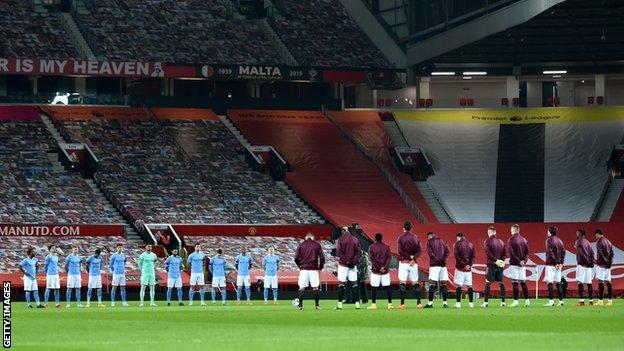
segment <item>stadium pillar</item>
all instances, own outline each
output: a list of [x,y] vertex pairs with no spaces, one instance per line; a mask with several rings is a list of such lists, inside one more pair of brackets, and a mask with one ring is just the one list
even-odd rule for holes
[[38,77],[36,76],[31,76],[30,78],[32,82],[32,91],[33,95],[37,95],[38,93]]
[[430,97],[430,77],[421,77],[419,84],[419,94],[418,98],[421,99],[429,99]]
[[[509,102],[512,102],[514,98],[518,98],[519,96],[519,81],[517,77],[513,76],[507,76],[506,79],[506,96]],[[509,106],[513,107],[513,103],[511,103],[507,106]]]
[[5,76],[0,76],[0,97],[4,97],[8,95],[7,90],[7,77]]
[[595,95],[596,97],[601,96],[604,98],[606,96],[605,93],[605,79],[604,75],[595,75]]

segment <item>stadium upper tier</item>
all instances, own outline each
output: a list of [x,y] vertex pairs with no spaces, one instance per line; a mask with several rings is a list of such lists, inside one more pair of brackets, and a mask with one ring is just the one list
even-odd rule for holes
[[[46,152],[54,149],[55,142],[41,121],[0,121],[0,222],[9,223],[107,223],[118,222],[118,215],[113,211],[106,209],[104,204],[98,202],[96,194],[88,186],[78,173],[69,173],[62,168],[53,165]],[[59,157],[54,152],[51,157]]]
[[71,41],[68,34],[62,25],[57,14],[37,13],[32,11],[30,1],[18,0],[2,0],[0,4],[0,52],[2,57],[21,58],[25,57],[50,58],[76,58],[78,54]]
[[316,0],[312,1],[284,0],[275,1],[267,19],[245,18],[231,0],[194,1],[190,0],[102,0],[85,2],[88,6],[64,16],[65,21],[74,22],[65,27],[61,21],[62,15],[57,13],[41,13],[33,11],[28,1],[8,0],[0,3],[0,56],[11,58],[82,58],[72,36],[82,35],[95,57],[108,60],[161,62],[184,64],[246,64],[269,65],[286,64],[283,49],[284,44],[300,65],[331,67],[376,68],[388,68],[389,64],[382,54],[337,0]]
[[61,131],[69,140],[86,143],[94,151],[100,162],[96,180],[108,196],[127,218],[149,222],[190,223],[309,223],[323,221],[307,209],[298,204],[294,196],[281,189],[268,175],[252,171],[235,151],[240,146],[233,136],[219,120],[198,121],[141,119],[135,120],[91,119],[87,120],[60,120]]

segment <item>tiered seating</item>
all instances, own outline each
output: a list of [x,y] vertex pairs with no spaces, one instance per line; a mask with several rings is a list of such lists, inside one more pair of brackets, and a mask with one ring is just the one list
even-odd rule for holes
[[386,168],[413,202],[418,208],[428,222],[437,223],[437,218],[429,206],[410,176],[398,170],[390,156],[390,150],[395,146],[380,119],[377,111],[337,111],[330,112],[333,118],[355,138],[377,161],[386,166]]
[[141,60],[183,63],[254,64],[279,64],[279,56],[261,30],[257,21],[233,18],[231,11],[232,3],[228,0],[197,1],[191,0],[100,0],[90,2],[94,5],[90,14],[77,14],[75,18],[83,34],[96,55],[119,60]]
[[[252,269],[262,269],[262,260],[268,253],[268,246],[274,246],[276,254],[280,259],[280,270],[284,271],[289,270],[298,270],[294,260],[294,254],[302,239],[283,237],[277,237],[259,236],[255,237],[229,236],[210,236],[206,237],[190,236],[185,238],[187,245],[194,245],[198,243],[202,244],[203,250],[211,256],[215,255],[217,249],[221,248],[226,259],[229,265],[234,265],[236,256],[240,253],[242,246],[248,247],[251,256],[253,260],[253,265]],[[322,239],[320,242],[324,249],[326,262],[324,270],[331,271],[337,271],[337,261],[335,257],[331,256],[331,252],[335,245],[330,242]]]
[[252,143],[260,145],[273,145],[281,152],[294,170],[286,176],[287,182],[294,188],[322,214],[336,225],[359,223],[367,235],[372,236],[377,232],[387,234],[400,231],[404,220],[418,221],[378,169],[344,137],[338,129],[319,112],[279,111],[258,111],[230,110],[229,115]]
[[233,205],[241,211],[245,217],[254,223],[308,223],[321,222],[321,219],[297,203],[294,197],[288,194],[273,181],[268,175],[251,171],[248,165],[244,163],[236,152],[240,144],[220,121],[190,121],[172,120],[169,128],[182,147],[201,170],[210,170],[204,173],[209,182],[221,192],[226,198],[228,203]]
[[215,223],[239,222],[243,220],[239,214],[230,210],[221,196],[202,180],[199,172],[191,166],[173,143],[170,137],[156,121],[125,121],[100,119],[88,121],[64,121],[62,125],[64,132],[72,140],[87,143],[96,154],[100,161],[101,171],[96,174],[96,179],[115,204],[119,208],[134,221],[140,219],[146,222]]
[[305,1],[287,0],[272,0],[280,15],[271,22],[273,28],[300,64],[333,67],[362,67],[385,68],[390,66],[381,53],[346,11],[338,0],[309,0]]
[[[49,253],[48,246],[54,244],[60,249],[59,256],[60,258],[59,263],[62,268],[65,257],[71,252],[71,245],[77,245],[79,249],[79,254],[85,258],[93,254],[94,250],[98,248],[102,250],[102,256],[105,262],[103,269],[103,273],[109,273],[108,264],[108,258],[115,250],[115,246],[119,243],[124,244],[124,252],[127,257],[126,270],[139,270],[139,266],[137,260],[142,251],[134,245],[130,244],[122,237],[114,237],[102,236],[100,237],[64,237],[60,238],[50,237],[43,238],[25,237],[12,237],[8,240],[4,239],[0,241],[0,271],[4,273],[19,273],[18,265],[26,255],[26,249],[30,247],[35,248],[37,257],[40,265],[40,272],[42,272],[45,260],[45,256]],[[157,264],[157,270],[164,271],[164,266]]]
[[237,142],[220,121],[166,121],[164,126],[153,120],[125,121],[100,119],[87,121],[69,120],[61,122],[62,131],[72,140],[87,143],[95,152],[100,161],[100,170],[95,178],[115,204],[134,221],[180,223],[308,223],[322,221],[281,189],[266,175],[251,171],[236,153]]
[[57,14],[37,13],[31,10],[30,1],[18,0],[2,0],[0,4],[0,51],[2,57],[19,58],[72,58],[79,57],[71,42],[67,33],[60,22]]
[[41,122],[9,121],[0,121],[0,222],[17,223],[109,223],[116,222],[117,214],[104,208],[104,204],[96,202],[97,197],[78,174],[68,173],[62,169],[54,168],[46,152],[52,149],[54,144],[52,137]]

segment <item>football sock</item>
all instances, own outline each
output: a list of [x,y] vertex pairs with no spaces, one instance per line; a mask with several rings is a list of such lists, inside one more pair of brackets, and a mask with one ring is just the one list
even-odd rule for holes
[[170,303],[171,299],[172,288],[170,287],[168,287],[166,293],[166,299],[167,303]]
[[404,305],[406,292],[406,285],[405,283],[401,283],[400,286],[400,295],[401,305]]
[[513,283],[512,281],[513,293],[513,298],[514,300],[518,300],[519,296],[519,283],[514,281]]
[[25,294],[27,305],[30,305],[31,303],[31,296],[30,291],[26,291]]
[[584,287],[582,283],[579,283],[578,285],[579,299],[582,300],[584,299]]
[[528,288],[526,281],[522,281],[520,284],[521,288],[522,288],[522,292],[523,296],[525,299],[529,299],[529,295]]
[[69,287],[66,291],[66,298],[67,304],[69,304],[71,300],[71,290]]
[[34,290],[36,291],[33,291],[33,296],[36,304],[39,305],[40,305],[40,301],[39,297],[38,290]]
[[242,287],[240,286],[238,286],[236,292],[236,296],[237,302],[240,302],[241,297],[242,293]]
[[145,285],[141,285],[140,292],[140,303],[143,303],[144,302],[145,290]]
[[385,288],[387,296],[388,303],[392,303],[392,293],[391,286],[386,286]]
[[278,299],[278,290],[277,288],[273,288],[272,290],[273,296],[274,301],[277,301]]
[[593,287],[591,283],[589,284],[587,284],[588,292],[588,294],[589,300],[593,300]]
[[442,296],[443,302],[447,302],[448,296],[448,291],[447,286],[446,284],[442,284],[440,287]]
[[417,304],[421,304],[422,293],[422,289],[420,284],[418,283],[417,282],[414,286],[415,295],[417,300]]
[[490,287],[491,283],[490,282],[486,282],[484,292],[484,302],[487,303],[489,299],[490,291]]
[[598,296],[599,300],[603,300],[604,296],[604,284],[603,282],[599,282],[598,285]]
[[55,303],[58,304],[60,303],[60,289],[54,289]]
[[430,284],[428,294],[428,301],[431,302],[433,301],[434,295],[436,291],[436,285],[434,284]]
[[111,302],[115,302],[116,294],[116,288],[114,285],[111,290]]
[[314,288],[314,296],[315,302],[315,306],[319,306],[319,291],[317,287],[315,290]]
[[[216,299],[216,292],[215,288],[211,288],[211,294],[212,302],[215,303]],[[189,296],[189,300],[193,299],[191,298],[193,297]]]
[[352,294],[353,302],[359,302],[360,300],[359,288],[356,282],[354,282],[352,286]]
[[189,289],[189,302],[192,303],[194,298],[194,290],[192,286]]
[[343,302],[344,301],[345,285],[342,283],[340,283],[338,289],[338,300],[339,302]]
[[468,290],[468,294],[469,302],[471,302],[472,304],[474,296],[473,292],[473,288],[471,287],[469,287]]
[[299,306],[299,307],[303,307],[303,302],[304,292],[303,290],[299,290],[298,292]]
[[126,303],[126,291],[125,286],[121,286],[120,288],[121,292],[122,303]]
[[461,287],[457,287],[456,290],[455,297],[456,295],[456,302],[460,303],[461,301],[461,297],[462,289]]
[[203,285],[200,289],[199,295],[200,293],[200,299],[201,303],[204,303],[205,299],[205,288]]
[[268,288],[264,288],[263,293],[263,297],[265,301],[267,301],[269,296],[269,290]]
[[607,288],[607,295],[609,300],[612,300],[612,295],[613,297],[612,290],[612,283],[610,282],[606,282]]
[[227,295],[227,291],[225,287],[224,287],[220,290],[221,294],[222,302],[225,303],[226,301]]
[[504,283],[500,282],[499,283],[499,293],[501,300],[504,304],[505,301],[506,293],[506,291]]
[[549,300],[553,300],[554,296],[553,285],[553,283],[549,283],[547,284],[548,292],[548,298]]
[[564,296],[565,296],[563,287],[561,283],[557,283],[556,285],[557,285],[558,296],[560,301],[563,301]]
[[[246,298],[247,302],[250,302],[251,298],[251,288],[252,287],[248,286],[245,288]],[[202,297],[202,301],[203,303],[203,299]]]
[[181,287],[179,287],[177,288],[177,292],[178,302],[181,303],[182,303],[183,297],[183,291]]
[[87,304],[89,304],[91,299],[92,292],[92,288],[88,288],[87,291],[87,299],[86,297]]
[[371,287],[371,299],[373,304],[377,303],[376,302],[377,292],[377,287]]
[[80,288],[76,288],[75,290],[76,300],[78,303],[79,305],[81,302],[81,293]]
[[150,301],[153,305],[155,298],[155,285],[150,285]]
[[98,299],[98,303],[100,303],[101,305],[102,299],[102,288],[99,288],[96,290],[96,294]]
[[46,303],[47,304],[49,299],[49,295],[50,289],[46,288],[44,294],[44,303]]

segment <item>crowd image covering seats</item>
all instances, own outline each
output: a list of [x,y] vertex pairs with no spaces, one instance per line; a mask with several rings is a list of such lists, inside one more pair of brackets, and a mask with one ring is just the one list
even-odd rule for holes
[[55,142],[41,121],[0,121],[0,222],[9,223],[113,223],[118,221],[117,213],[106,209],[103,204],[98,202],[95,194],[88,186],[78,173],[69,173],[63,169],[54,168],[46,152],[53,149]]
[[[115,246],[119,243],[124,244],[124,252],[127,258],[126,267],[128,271],[135,270],[139,270],[138,257],[143,251],[136,246],[129,243],[122,237],[108,236],[96,236],[92,237],[47,237],[43,239],[40,237],[13,237],[9,240],[0,240],[0,271],[4,273],[19,273],[19,264],[26,255],[26,250],[31,247],[35,249],[37,259],[38,259],[40,272],[43,271],[43,266],[45,262],[45,256],[49,254],[49,245],[55,245],[59,250],[59,267],[62,275],[64,271],[63,267],[65,258],[71,251],[71,247],[75,244],[78,248],[78,253],[86,259],[89,256],[94,254],[95,249],[100,249],[104,262],[102,266],[102,272],[106,274],[110,272],[108,265],[110,255],[115,252]],[[164,271],[164,265],[156,265],[157,271]]]
[[22,0],[2,0],[0,4],[0,56],[12,58],[55,58],[62,59],[79,57],[77,52],[59,19],[58,14],[34,12],[31,7],[31,2]]
[[[268,248],[272,245],[275,249],[275,253],[280,259],[280,271],[289,271],[298,270],[294,260],[294,253],[303,239],[288,237],[250,236],[189,236],[184,238],[187,245],[193,246],[197,244],[202,244],[202,250],[212,257],[216,254],[217,249],[222,249],[225,258],[230,266],[235,265],[235,259],[240,253],[242,248],[246,247],[252,258],[252,269],[257,270],[262,270],[262,260],[268,253]],[[324,270],[333,272],[337,270],[337,258],[331,255],[334,244],[326,240],[320,240],[319,242],[323,248],[326,261]]]
[[91,11],[74,16],[79,27],[95,54],[113,60],[142,60],[175,63],[257,64],[276,64],[280,62],[279,55],[261,30],[257,20],[235,18],[231,12],[232,3],[228,0],[197,1],[189,0],[101,0],[92,2]]
[[252,171],[236,153],[237,141],[220,121],[160,121],[152,120],[127,121],[99,119],[95,120],[66,120],[61,123],[61,130],[71,141],[84,142],[90,146],[100,160],[100,171],[95,175],[96,180],[119,209],[133,222],[140,220],[151,223],[310,223],[322,220],[294,201],[291,196],[278,187],[267,175]]
[[389,64],[385,59],[382,54],[345,10],[338,0],[310,0],[304,1],[282,0],[271,0],[279,14],[271,22],[273,28],[301,65],[314,65],[330,67],[359,67],[388,68]]

